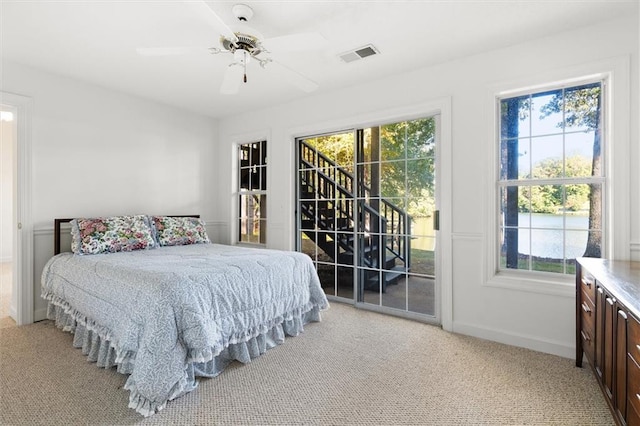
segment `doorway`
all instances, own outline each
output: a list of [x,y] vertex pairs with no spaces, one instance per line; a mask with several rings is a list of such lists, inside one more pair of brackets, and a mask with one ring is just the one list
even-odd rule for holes
[[[34,311],[33,230],[31,214],[31,121],[32,99],[28,97],[6,92],[0,92],[0,109],[7,119],[1,123],[10,123],[8,132],[9,136],[2,135],[2,145],[6,145],[12,148],[11,156],[7,155],[7,160],[11,171],[12,181],[8,190],[4,185],[4,178],[2,189],[2,202],[11,204],[11,214],[2,213],[2,240],[6,236],[11,239],[10,279],[3,276],[3,285],[5,280],[10,280],[11,284],[10,314],[17,325],[31,324],[34,320]],[[2,169],[6,167],[3,160]]]
[[301,138],[297,138],[297,249],[313,258],[324,291],[330,299],[352,303],[359,307],[438,323],[438,228],[438,207],[436,180],[439,114],[427,117]]
[[16,124],[17,109],[7,105],[2,105],[0,111],[0,236],[0,327],[12,326],[16,324],[16,300],[14,264],[15,255],[13,230],[15,203],[14,189],[15,185],[15,151],[17,131]]

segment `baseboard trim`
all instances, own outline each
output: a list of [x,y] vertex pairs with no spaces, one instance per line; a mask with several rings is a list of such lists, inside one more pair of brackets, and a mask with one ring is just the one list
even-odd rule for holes
[[493,329],[465,323],[453,321],[453,332],[483,339],[514,346],[520,347],[572,359],[575,355],[575,347],[567,345],[563,343],[540,339],[536,337],[507,332],[503,330]]
[[13,305],[12,304],[9,308],[9,315],[13,320],[17,322],[17,311],[15,306]]
[[46,320],[47,318],[47,309],[38,309],[34,311],[34,322]]

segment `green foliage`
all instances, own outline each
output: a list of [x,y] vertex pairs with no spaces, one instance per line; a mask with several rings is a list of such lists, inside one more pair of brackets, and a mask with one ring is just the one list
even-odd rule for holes
[[[381,164],[380,187],[381,194],[386,197],[402,197],[407,196],[410,201],[406,211],[412,216],[426,216],[432,213],[435,208],[434,186],[435,182],[435,118],[425,118],[384,125],[380,127],[380,160],[384,162]],[[391,160],[404,160],[406,151],[407,161],[388,161]]]
[[[560,213],[564,210],[569,211],[577,211],[588,209],[590,189],[588,185],[565,185],[564,189],[566,200],[563,202],[563,185],[538,185],[534,186],[521,188],[518,199],[519,211],[524,212],[556,214]],[[572,177],[591,176],[591,161],[580,154],[566,158],[564,176]],[[535,164],[533,171],[533,177],[541,179],[559,177],[563,176],[561,159],[547,159]]]
[[587,85],[576,87],[562,91],[558,91],[549,102],[540,109],[543,118],[555,113],[564,112],[565,117],[564,121],[557,124],[558,127],[585,127],[592,130],[598,128],[600,110],[599,105],[601,90],[599,83],[595,83]]
[[313,146],[321,153],[341,167],[347,167],[351,168],[354,162],[353,152],[354,154],[354,136],[353,132],[346,132],[322,136],[305,140],[309,145]]
[[[382,197],[391,199],[408,197],[407,212],[413,216],[425,216],[431,214],[435,207],[434,189],[435,159],[435,118],[424,118],[379,126],[379,151],[376,155],[375,128],[365,129],[363,156],[359,161],[365,164],[363,171],[365,182],[371,182],[372,168],[379,167],[379,192]],[[309,144],[349,173],[353,175],[355,145],[353,132],[345,132],[305,140]]]

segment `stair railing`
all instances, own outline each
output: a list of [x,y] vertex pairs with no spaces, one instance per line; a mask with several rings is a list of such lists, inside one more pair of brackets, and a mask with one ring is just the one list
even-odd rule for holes
[[[354,217],[353,206],[351,202],[340,202],[340,200],[352,200],[354,196],[353,175],[320,152],[319,152],[302,140],[299,153],[300,157],[300,163],[308,169],[315,169],[319,182],[315,182],[311,175],[313,170],[305,170],[301,178],[304,184],[314,188],[321,198],[335,200],[337,210],[352,221]],[[408,216],[405,211],[383,198],[378,199],[380,204],[378,211],[368,204],[371,198],[371,188],[361,182],[359,186],[361,196],[365,201],[365,211],[375,218],[380,220],[381,227],[385,228],[385,232],[378,234],[385,236],[379,242],[378,247],[385,247],[396,257],[405,262],[407,269],[409,265],[409,239]],[[378,250],[380,257],[378,265],[384,265],[386,254],[385,250]],[[335,187],[339,193],[336,198]]]

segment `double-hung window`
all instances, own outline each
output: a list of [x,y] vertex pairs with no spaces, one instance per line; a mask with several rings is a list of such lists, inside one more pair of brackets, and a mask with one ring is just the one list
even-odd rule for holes
[[604,82],[599,80],[584,82],[498,98],[499,131],[498,190],[498,270],[518,270],[551,272],[565,274],[575,274],[575,258],[580,257],[601,257],[603,253],[604,232],[605,162],[603,157],[606,152],[603,127],[605,114],[603,98]]
[[266,245],[267,195],[267,141],[262,141],[238,144],[238,242]]

